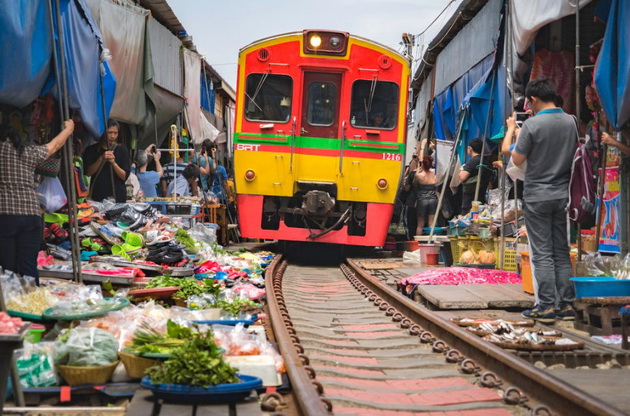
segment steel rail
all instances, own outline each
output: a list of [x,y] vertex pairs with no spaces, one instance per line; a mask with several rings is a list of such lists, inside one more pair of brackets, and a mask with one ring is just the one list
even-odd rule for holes
[[[373,294],[370,298],[381,297],[380,308],[395,309],[394,313],[400,313],[425,330],[420,336],[434,341],[434,350],[440,349],[446,353],[450,348],[456,348],[460,354],[469,358],[461,363],[463,368],[467,364],[469,368],[478,370],[478,365],[498,375],[505,382],[521,389],[529,396],[561,414],[586,416],[593,415],[621,416],[625,413],[594,396],[573,386],[550,373],[542,370],[494,345],[484,341],[477,336],[462,329],[387,286],[378,279],[368,274],[352,260],[348,259],[348,263],[357,277]],[[514,394],[516,403],[524,401],[524,397],[518,389],[513,387],[506,387],[505,395]]]
[[281,255],[277,255],[265,271],[265,284],[267,291],[267,305],[274,336],[285,362],[285,366],[293,389],[294,396],[302,414],[306,416],[326,416],[330,415],[321,398],[313,381],[314,371],[307,372],[308,360],[298,354],[296,347],[299,343],[299,339],[288,331],[287,325],[290,321],[282,295],[282,277],[286,264]]

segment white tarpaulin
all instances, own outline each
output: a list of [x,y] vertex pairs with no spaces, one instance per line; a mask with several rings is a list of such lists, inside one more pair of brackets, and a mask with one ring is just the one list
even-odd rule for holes
[[[560,19],[564,17],[575,13],[578,0],[510,0],[510,8],[511,20],[513,31],[513,43],[515,47],[515,51],[520,55],[524,54],[534,40],[539,29],[547,24]],[[593,0],[579,0],[580,9]]]
[[194,144],[197,143],[202,136],[201,125],[200,95],[201,87],[201,56],[198,54],[187,49],[183,49],[184,65],[184,94],[186,101],[187,124],[189,124],[189,133]]
[[138,125],[143,124],[147,115],[147,107],[144,86],[145,30],[148,10],[133,6],[119,6],[108,1],[98,0],[88,0],[87,2],[99,27],[104,39],[104,43],[111,52],[112,58],[109,62],[112,71],[116,78],[116,92],[114,102],[110,114],[111,118]]
[[219,130],[213,126],[204,113],[204,111],[199,111],[200,121],[200,128],[201,134],[197,136],[198,137],[193,136],[193,144],[200,145],[204,140],[209,139],[214,142],[219,134]]

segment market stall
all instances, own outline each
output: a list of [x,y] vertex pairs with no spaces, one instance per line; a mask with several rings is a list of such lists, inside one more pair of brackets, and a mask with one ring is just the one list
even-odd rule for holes
[[[49,245],[51,254],[39,253],[41,283],[38,287],[33,279],[8,273],[0,274],[0,282],[9,316],[8,321],[18,328],[21,338],[14,345],[19,382],[27,400],[47,394],[58,395],[66,386],[75,389],[115,382],[130,384],[124,389],[128,399],[141,384],[159,399],[181,401],[239,401],[249,396],[251,391],[266,386],[279,386],[284,368],[281,355],[268,341],[262,324],[265,295],[263,272],[274,255],[268,252],[253,253],[243,249],[230,253],[217,244],[214,229],[201,223],[192,226],[162,214],[147,203],[114,204],[90,202],[78,210],[85,220],[80,227],[80,247],[83,284],[72,280],[71,256],[64,243],[69,243],[65,236],[51,231]],[[189,368],[191,377],[182,376],[182,368]]]

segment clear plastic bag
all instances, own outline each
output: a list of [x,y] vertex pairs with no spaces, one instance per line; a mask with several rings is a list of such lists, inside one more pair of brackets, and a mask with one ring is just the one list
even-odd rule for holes
[[118,359],[118,342],[112,334],[104,330],[97,328],[77,328],[70,330],[66,340],[64,335],[55,343],[54,350],[54,360],[56,364],[75,366],[99,366],[108,365],[114,362]]
[[514,181],[518,180],[525,181],[525,175],[527,168],[527,161],[524,161],[520,166],[516,166],[513,162],[513,158],[510,158],[506,170],[506,174]]
[[52,213],[62,208],[67,202],[67,197],[58,177],[45,177],[35,191],[42,194],[46,201],[46,212]]
[[194,240],[201,242],[211,245],[217,241],[215,228],[207,227],[204,224],[198,223],[187,232]]

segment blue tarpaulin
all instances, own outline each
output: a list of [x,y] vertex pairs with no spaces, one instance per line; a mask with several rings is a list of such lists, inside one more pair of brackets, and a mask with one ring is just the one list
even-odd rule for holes
[[[0,0],[0,102],[21,108],[33,102],[38,96],[51,92],[56,95],[57,91],[53,59],[53,40],[49,12],[49,0]],[[100,57],[103,49],[102,38],[89,9],[83,0],[60,0],[64,37],[64,47],[66,75],[68,82],[68,94],[69,106],[79,112],[85,126],[92,135],[99,136],[105,129],[106,118],[112,103],[115,90],[115,80],[106,62],[101,66]],[[107,111],[103,113],[102,89],[105,94],[105,107]],[[52,1],[53,11],[56,4]]]
[[604,40],[596,66],[594,79],[598,95],[606,115],[616,129],[620,129],[626,122],[630,121],[630,31],[627,26],[630,21],[630,3],[625,0],[613,0],[609,12]]
[[[90,10],[83,0],[60,0],[62,21],[64,32],[64,51],[66,62],[69,107],[78,111],[85,126],[90,133],[96,137],[100,136],[105,130],[106,123],[114,98],[116,81],[106,61],[101,67],[100,59],[101,53],[104,48],[102,37],[99,29],[93,18]],[[105,94],[105,113],[103,109],[103,103],[102,90]]]
[[12,105],[21,108],[33,102],[40,94],[50,74],[50,63],[52,59],[52,41],[50,35],[50,24],[47,4],[49,0],[0,0],[0,103]]
[[206,78],[202,72],[201,81],[201,99],[200,103],[202,108],[203,108],[214,115],[215,101],[215,91],[210,83],[208,83]]

